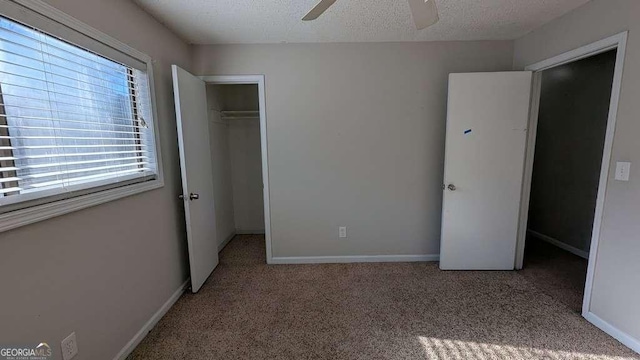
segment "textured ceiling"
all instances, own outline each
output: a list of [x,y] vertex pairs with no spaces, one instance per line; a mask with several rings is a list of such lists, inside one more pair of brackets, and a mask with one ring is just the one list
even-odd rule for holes
[[135,0],[139,5],[191,43],[200,44],[241,43],[372,42],[399,41],[468,40],[502,40],[515,39],[581,5],[590,0],[436,0],[441,20],[432,27],[419,31],[415,29],[407,0],[339,0],[317,20],[305,23],[300,19],[314,6],[317,0]]

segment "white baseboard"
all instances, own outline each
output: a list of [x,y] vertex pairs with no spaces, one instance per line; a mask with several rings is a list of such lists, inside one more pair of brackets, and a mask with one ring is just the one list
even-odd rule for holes
[[114,360],[123,360],[132,353],[135,349],[146,336],[182,295],[190,283],[190,278],[188,278],[171,296],[149,320],[143,326],[125,346],[120,351],[114,358]]
[[235,232],[238,235],[263,235],[265,234],[265,230],[264,229],[254,230],[236,229]]
[[387,262],[430,262],[439,261],[439,255],[376,255],[372,256],[324,256],[302,257],[273,257],[270,264],[312,264],[335,263],[344,263]]
[[628,334],[618,329],[612,325],[591,312],[586,312],[588,313],[583,314],[584,318],[597,327],[617,340],[634,351],[640,354],[640,340],[634,338]]
[[549,243],[583,258],[589,260],[589,252],[582,250],[567,244],[549,236],[540,233],[532,230],[526,230],[529,234],[539,239]]
[[223,248],[236,236],[236,232],[232,232],[221,244],[219,244],[218,248],[218,252],[222,251]]

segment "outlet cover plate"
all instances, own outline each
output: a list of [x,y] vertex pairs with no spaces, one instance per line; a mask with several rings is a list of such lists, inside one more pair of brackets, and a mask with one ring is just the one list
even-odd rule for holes
[[69,336],[62,340],[61,346],[62,350],[63,360],[70,360],[74,358],[77,354],[78,350],[75,332],[72,332]]
[[619,181],[629,181],[630,177],[631,163],[629,162],[617,162],[616,166],[615,179]]
[[342,226],[340,227],[339,228],[339,238],[346,238],[347,236],[347,228],[343,226]]

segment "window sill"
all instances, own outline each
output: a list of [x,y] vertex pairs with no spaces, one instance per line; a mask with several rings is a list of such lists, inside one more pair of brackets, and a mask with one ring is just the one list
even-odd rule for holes
[[153,180],[145,182],[107,190],[49,203],[14,211],[4,214],[0,214],[0,232],[6,231],[52,218],[126,197],[163,187],[164,185],[163,180]]

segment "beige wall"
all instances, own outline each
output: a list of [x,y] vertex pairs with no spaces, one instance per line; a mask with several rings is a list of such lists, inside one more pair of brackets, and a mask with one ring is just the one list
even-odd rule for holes
[[2,287],[0,338],[3,344],[23,344],[46,342],[53,346],[56,356],[60,356],[60,341],[72,331],[76,332],[79,349],[79,359],[112,359],[188,277],[183,215],[177,197],[180,191],[179,169],[170,68],[171,62],[190,69],[189,47],[172,33],[128,0],[49,0],[51,4],[63,11],[151,56],[155,60],[154,69],[163,161],[166,184],[164,188],[126,198],[0,234],[0,283]]
[[[199,75],[260,74],[266,75],[266,101],[273,255],[277,257],[349,255],[406,255],[439,254],[439,249],[447,85],[449,72],[489,71],[508,70],[512,64],[512,42],[435,42],[430,43],[375,43],[195,46],[194,51],[194,72]],[[338,228],[341,224],[348,227],[348,239],[338,239]]]
[[228,121],[221,118],[220,110],[222,110],[221,104],[224,91],[221,91],[221,86],[215,85],[208,85],[206,88],[207,94],[210,137],[210,141],[213,177],[216,226],[218,245],[220,248],[235,232],[235,224],[233,198],[233,191],[231,173],[231,166],[229,148],[229,138]]
[[[640,212],[640,142],[636,139],[640,133],[640,104],[637,99],[640,92],[640,17],[640,0],[593,0],[582,7],[548,24],[515,42],[514,65],[517,70],[524,66],[629,29],[629,34],[616,131],[614,142],[608,189],[606,195],[603,223],[594,279],[591,312],[640,341],[640,288],[637,283],[640,272],[640,224],[637,217]],[[614,181],[615,161],[634,161],[629,182]]]

